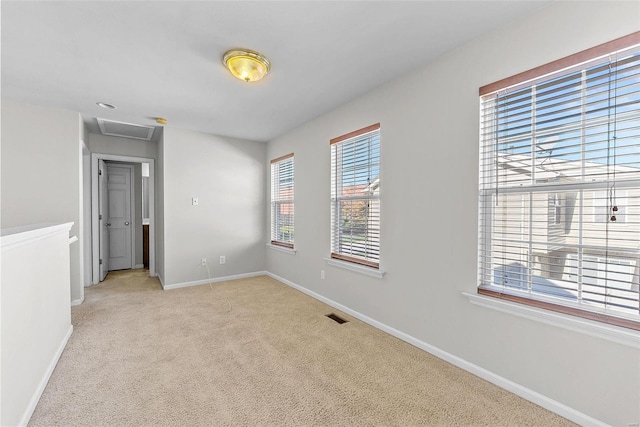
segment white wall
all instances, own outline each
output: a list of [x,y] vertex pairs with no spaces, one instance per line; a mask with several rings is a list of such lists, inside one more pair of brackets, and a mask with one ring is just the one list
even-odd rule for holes
[[155,215],[156,225],[155,229],[156,239],[156,272],[161,282],[164,286],[165,270],[165,246],[164,242],[165,234],[164,207],[164,134],[162,134],[157,144],[158,153],[157,162],[157,166],[155,172]]
[[90,133],[88,140],[88,146],[91,153],[96,153],[117,155],[135,157],[140,157],[158,159],[158,143],[151,141],[146,141],[127,138],[116,137]]
[[[640,2],[556,2],[520,22],[515,22],[450,53],[413,74],[391,82],[334,111],[312,121],[270,142],[266,160],[295,152],[296,185],[295,256],[268,249],[266,261],[267,270],[353,310],[592,417],[617,426],[640,422],[640,351],[624,345],[469,304],[462,292],[476,292],[479,113],[478,90],[481,86],[630,33],[640,29]],[[329,256],[330,238],[329,139],[377,122],[381,123],[381,169],[382,229],[381,268],[388,272],[382,280],[329,266],[322,259]],[[320,269],[326,270],[326,280],[320,280]],[[267,226],[262,241],[269,241]],[[267,195],[269,177],[265,171]]]
[[88,134],[85,129],[82,144],[82,168],[83,184],[82,188],[83,224],[83,266],[84,264],[83,283],[84,286],[90,286],[92,282],[92,260],[91,255],[92,251],[91,236],[91,159],[91,154],[86,143],[88,140]]
[[135,208],[134,230],[135,236],[135,253],[134,257],[136,265],[143,265],[143,235],[142,212],[142,168],[140,163],[133,163],[133,178],[134,182],[133,187],[134,192]]
[[[4,426],[26,425],[39,399],[72,331],[70,310],[69,231],[71,223],[48,227],[19,231],[3,229],[1,239],[2,245],[1,300],[1,383],[2,395],[0,401],[1,415],[0,424]],[[39,260],[37,269],[32,266],[34,258]]]
[[84,171],[84,163],[86,159],[87,149],[85,141],[88,134],[86,127],[80,115],[78,115],[77,120],[79,136],[78,147],[78,167],[77,171],[78,187],[78,196],[79,202],[78,209],[77,242],[76,244],[78,253],[79,273],[80,282],[77,288],[73,290],[74,297],[71,301],[71,306],[81,304],[84,300],[84,287],[89,283],[85,281],[86,275],[86,261],[85,257],[87,252],[85,247],[86,239],[86,223],[85,211],[87,201],[84,197],[85,192],[86,178]]
[[[80,218],[82,213],[81,172],[82,157],[80,115],[76,112],[30,105],[2,98],[2,129],[1,192],[2,196],[1,217],[1,228],[13,227],[39,223],[55,223],[74,222],[70,233],[81,238],[82,234]],[[84,291],[81,264],[82,256],[80,245],[76,242],[70,246],[71,290],[71,301],[78,301],[82,299]]]
[[[164,200],[164,284],[168,286],[207,279],[207,270],[200,265],[201,258],[207,258],[212,277],[222,277],[264,270],[264,224],[263,210],[265,203],[265,170],[266,144],[165,127],[164,132],[163,152]],[[199,197],[199,206],[192,206],[192,197]],[[222,255],[226,256],[226,264],[221,265],[217,262]]]

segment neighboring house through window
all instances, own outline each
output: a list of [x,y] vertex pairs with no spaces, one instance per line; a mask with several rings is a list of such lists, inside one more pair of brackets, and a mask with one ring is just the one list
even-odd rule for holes
[[379,193],[380,179],[380,125],[379,123],[330,140],[331,152],[331,258],[355,263],[379,269],[380,243],[380,197]]
[[[626,222],[626,208],[628,204],[627,193],[627,189],[617,189],[614,196],[611,192],[605,191],[599,191],[595,192],[593,202],[593,221],[600,223],[611,222],[611,217],[615,215],[615,223],[620,224]],[[610,206],[612,206],[614,197],[618,210],[615,212],[610,211]]]
[[294,248],[294,154],[293,153],[271,160],[271,244],[277,245],[289,248]]
[[634,329],[640,330],[639,274],[640,270],[640,32],[628,36],[508,79],[481,88],[479,293]]

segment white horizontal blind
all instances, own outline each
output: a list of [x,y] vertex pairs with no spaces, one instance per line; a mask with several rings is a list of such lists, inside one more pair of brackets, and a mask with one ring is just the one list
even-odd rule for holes
[[639,279],[640,265],[640,54],[636,47],[511,88],[506,88],[481,97],[479,282],[480,288],[623,319],[640,325]]
[[271,243],[292,248],[294,247],[294,160],[293,153],[271,161]]
[[378,268],[380,251],[380,198],[379,194],[380,150],[380,125],[376,124],[331,141],[331,199],[332,213],[331,236],[331,257]]

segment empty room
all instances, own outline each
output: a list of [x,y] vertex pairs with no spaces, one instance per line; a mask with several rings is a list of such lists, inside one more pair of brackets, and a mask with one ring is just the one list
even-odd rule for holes
[[5,1],[1,2],[0,289],[0,426],[134,426],[190,425],[307,426],[362,425],[640,426],[640,1],[423,1]]

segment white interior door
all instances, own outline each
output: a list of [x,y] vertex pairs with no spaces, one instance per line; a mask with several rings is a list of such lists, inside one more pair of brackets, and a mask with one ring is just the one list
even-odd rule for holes
[[108,263],[110,271],[115,270],[130,269],[133,267],[132,262],[132,234],[131,195],[132,167],[128,165],[107,164],[107,171],[108,203],[107,222],[108,220],[109,259]]
[[109,269],[108,260],[109,262],[109,235],[107,223],[108,192],[107,183],[107,170],[105,162],[101,158],[98,162],[98,185],[99,239],[99,280],[103,281]]

